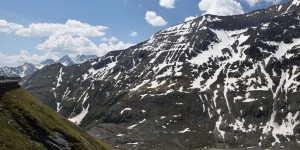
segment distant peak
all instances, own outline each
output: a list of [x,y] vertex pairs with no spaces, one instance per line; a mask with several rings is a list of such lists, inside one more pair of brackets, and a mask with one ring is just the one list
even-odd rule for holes
[[75,57],[87,56],[83,54],[82,54],[79,54]]
[[27,66],[35,66],[31,63],[26,62],[22,65]]
[[78,55],[74,58],[73,62],[74,60],[74,63],[79,64],[92,59],[95,59],[99,56],[95,55],[88,55],[80,54],[82,55]]
[[71,58],[67,55],[66,55],[61,58]]
[[52,59],[47,59],[44,61],[55,61]]
[[74,64],[74,63],[71,58],[67,55],[64,56],[59,60],[56,62],[60,63],[65,66],[69,66]]

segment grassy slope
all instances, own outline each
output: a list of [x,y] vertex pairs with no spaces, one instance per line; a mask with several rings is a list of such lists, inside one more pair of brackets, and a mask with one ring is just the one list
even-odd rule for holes
[[[0,150],[11,149],[15,150],[38,149],[50,149],[43,143],[44,137],[56,137],[56,133],[59,133],[65,137],[69,141],[71,149],[95,149],[99,150],[104,149],[112,149],[109,145],[101,141],[96,140],[87,134],[82,130],[72,123],[64,119],[57,113],[52,110],[46,106],[22,89],[20,88],[4,92],[0,90]],[[40,136],[45,135],[47,136]]]

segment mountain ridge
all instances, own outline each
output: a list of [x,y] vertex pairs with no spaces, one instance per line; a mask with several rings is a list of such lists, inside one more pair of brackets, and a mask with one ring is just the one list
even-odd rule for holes
[[26,89],[41,99],[45,103],[69,119],[87,129],[89,133],[97,137],[97,133],[105,132],[109,136],[103,136],[122,148],[134,148],[147,149],[151,148],[172,149],[219,148],[250,148],[257,149],[271,148],[275,149],[281,148],[294,149],[299,147],[297,142],[299,138],[299,93],[299,53],[300,41],[299,26],[300,10],[298,0],[294,0],[287,3],[248,13],[243,15],[225,16],[206,15],[160,31],[148,40],[124,50],[113,51],[100,58],[86,62],[80,65],[65,67],[61,65],[52,65],[34,74],[25,85]]
[[83,62],[93,59],[95,59],[99,56],[93,55],[85,55],[81,54],[83,55],[78,55],[74,58],[71,58],[67,55],[66,55],[57,61],[55,61],[52,59],[47,59],[43,61],[38,64],[34,64],[26,62],[22,65],[15,67],[11,67],[3,66],[5,67],[0,67],[0,75],[3,76],[17,76],[22,77],[22,83],[26,82],[26,81],[32,74],[38,70],[50,65],[60,63],[64,65],[65,66],[69,66],[71,65],[85,63]]

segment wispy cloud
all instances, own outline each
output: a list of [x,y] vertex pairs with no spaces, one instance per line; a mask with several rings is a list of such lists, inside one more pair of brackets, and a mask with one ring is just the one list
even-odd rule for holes
[[259,4],[264,3],[268,3],[277,4],[282,1],[280,0],[246,0],[246,1],[249,5],[249,6],[253,7]]
[[131,37],[134,37],[138,35],[138,33],[134,31],[133,30],[130,34]]
[[185,17],[185,22],[188,21],[192,20],[198,17],[196,16],[190,16],[186,18]]
[[0,52],[0,61],[1,59],[0,67],[3,66],[17,66],[25,62],[34,63],[32,64],[37,64],[47,59],[52,59],[57,60],[60,58],[54,53],[46,53],[42,55],[35,54],[31,54],[26,50],[21,50],[18,54],[10,55],[6,55]]
[[103,37],[101,40],[103,42],[115,42],[120,41],[115,37],[113,36],[110,38]]

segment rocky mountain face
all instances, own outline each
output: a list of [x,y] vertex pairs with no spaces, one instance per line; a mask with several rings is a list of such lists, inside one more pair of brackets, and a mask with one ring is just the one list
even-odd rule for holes
[[205,15],[196,19],[176,25],[161,31],[148,40],[125,50],[113,51],[98,59],[67,67],[60,64],[51,65],[36,72],[24,86],[29,91],[39,98],[45,103],[70,120],[88,130],[93,136],[111,141],[116,147],[132,149],[179,149],[216,148],[291,149],[299,149],[300,133],[300,92],[300,23],[300,0],[294,0],[287,3],[275,6],[241,15],[229,16],[223,16]]

